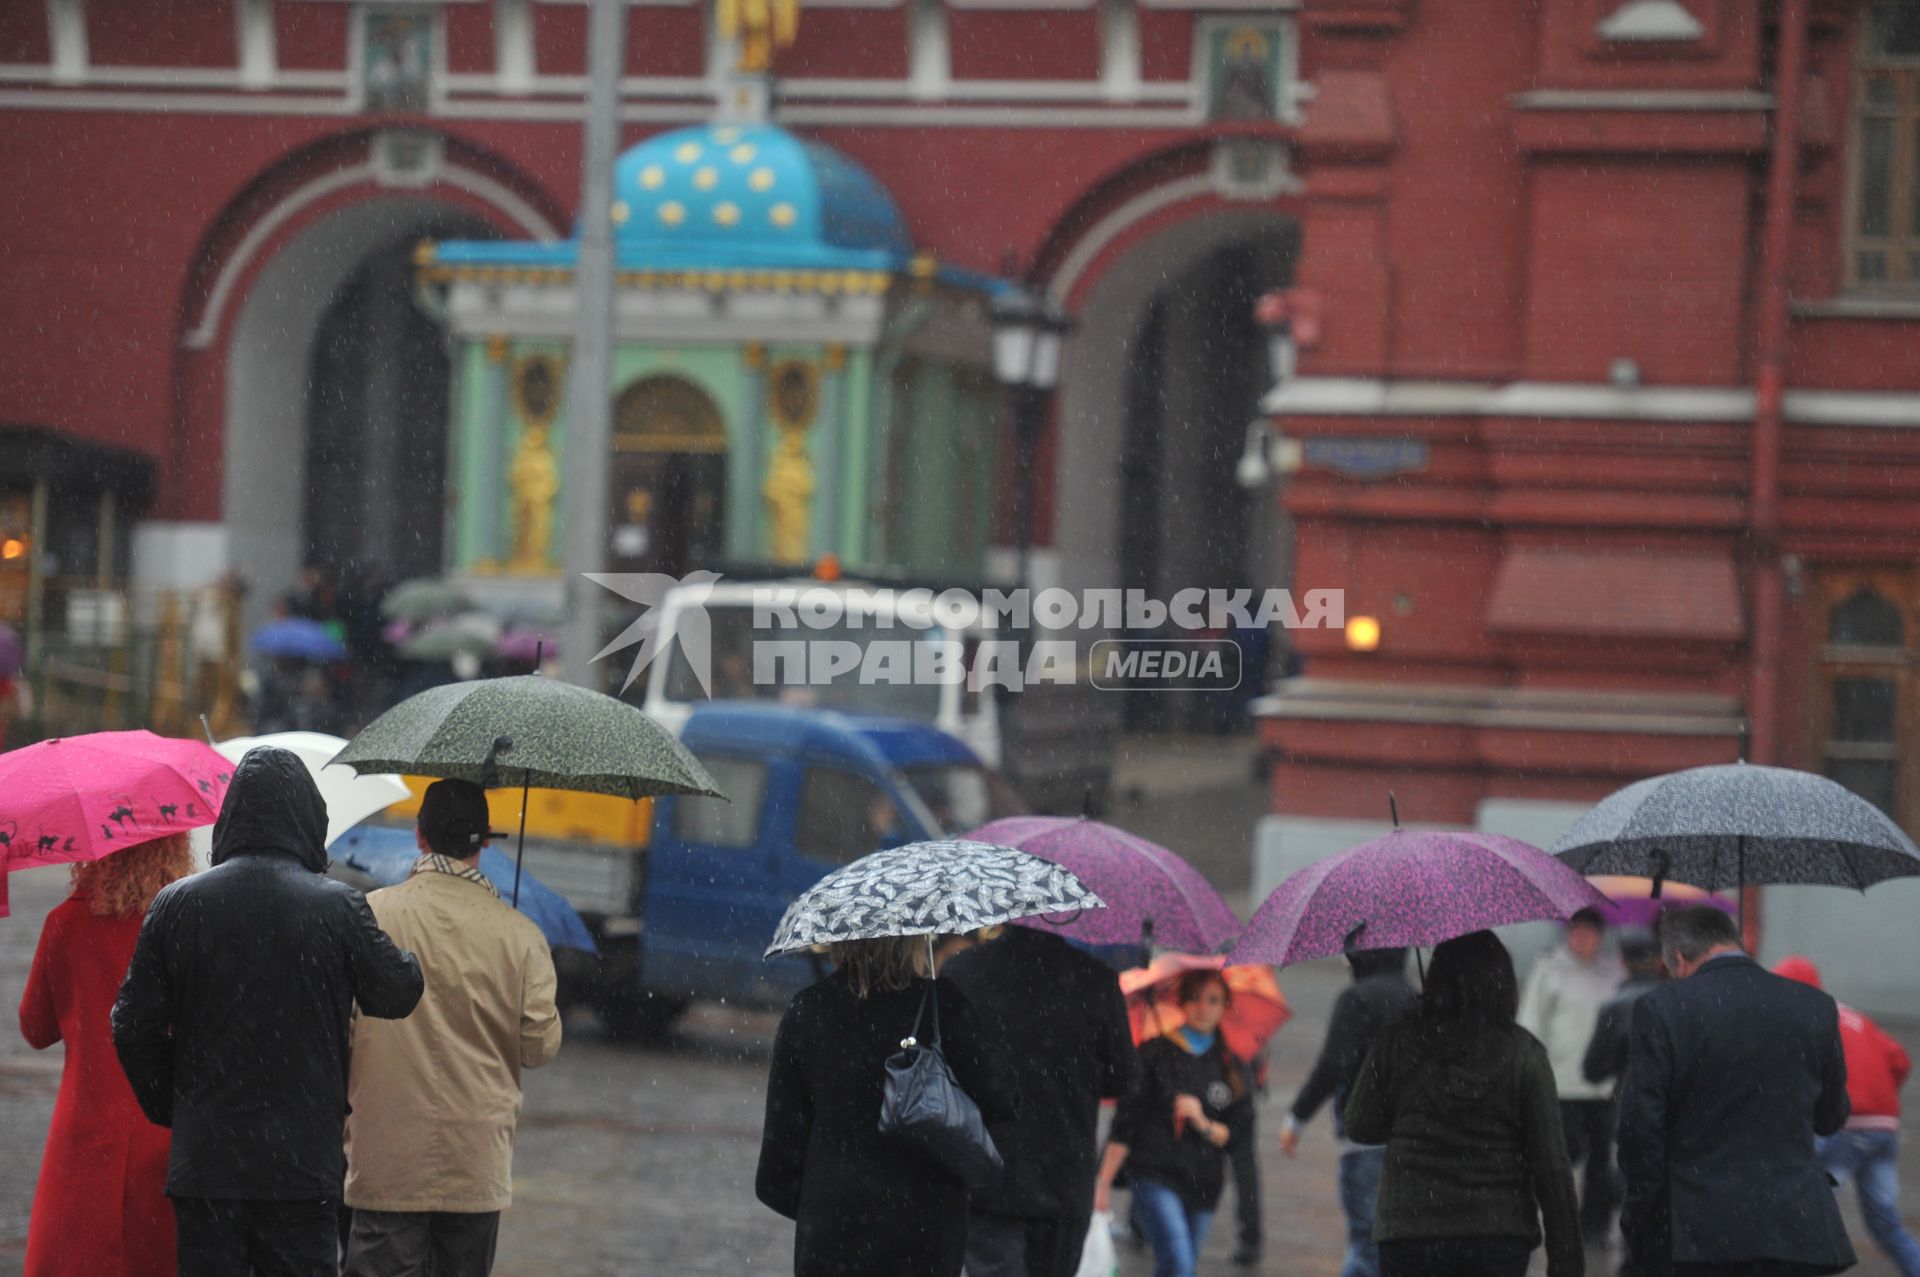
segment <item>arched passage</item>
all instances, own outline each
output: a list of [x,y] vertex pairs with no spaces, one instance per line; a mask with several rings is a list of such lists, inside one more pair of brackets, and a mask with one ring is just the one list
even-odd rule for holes
[[1204,179],[1188,179],[1192,211],[1180,212],[1173,197],[1151,192],[1137,199],[1141,220],[1155,219],[1158,228],[1129,242],[1124,209],[1088,232],[1084,250],[1067,253],[1053,281],[1054,294],[1067,300],[1078,326],[1066,353],[1059,403],[1054,543],[1059,579],[1074,588],[1125,587],[1144,589],[1160,597],[1180,588],[1263,588],[1286,583],[1288,550],[1271,492],[1245,493],[1233,484],[1233,468],[1261,395],[1271,385],[1262,336],[1252,318],[1253,301],[1260,293],[1289,283],[1298,249],[1298,223],[1270,204],[1226,204],[1207,195]]

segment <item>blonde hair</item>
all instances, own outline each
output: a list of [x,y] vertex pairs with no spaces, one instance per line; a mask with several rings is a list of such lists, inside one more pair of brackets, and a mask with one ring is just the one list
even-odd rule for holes
[[182,831],[141,843],[96,860],[74,864],[71,873],[72,895],[86,895],[92,915],[121,917],[143,913],[162,887],[193,872],[192,854],[187,834]]
[[856,996],[863,999],[875,992],[896,991],[908,988],[916,977],[927,977],[928,936],[919,935],[853,940],[834,943],[828,947],[829,956],[837,967],[847,972],[849,984]]

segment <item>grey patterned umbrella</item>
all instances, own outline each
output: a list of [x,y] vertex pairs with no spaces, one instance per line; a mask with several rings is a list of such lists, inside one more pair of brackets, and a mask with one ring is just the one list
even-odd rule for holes
[[796,899],[784,915],[766,952],[767,957],[840,941],[914,935],[958,934],[1024,917],[1106,906],[1067,869],[1013,848],[964,840],[942,840],[913,843],[872,853],[828,875]]
[[632,799],[671,794],[720,795],[712,778],[671,733],[635,707],[602,693],[546,678],[528,675],[456,683],[428,689],[398,704],[365,727],[333,760],[363,774],[385,772],[462,779],[490,787],[517,785],[606,794]]
[[1639,875],[1716,890],[1763,884],[1809,884],[1864,888],[1891,877],[1920,876],[1920,848],[1876,807],[1830,779],[1803,771],[1739,763],[1700,767],[1639,781],[1618,791],[1591,809],[1552,848],[1554,854],[1585,875]]
[[381,605],[383,616],[417,622],[471,611],[475,605],[465,591],[453,583],[434,578],[415,578],[394,587],[383,597]]

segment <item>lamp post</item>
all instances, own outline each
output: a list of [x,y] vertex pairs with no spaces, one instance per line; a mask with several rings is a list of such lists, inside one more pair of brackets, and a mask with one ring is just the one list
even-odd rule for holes
[[1063,339],[1072,323],[1058,308],[1014,285],[994,298],[989,316],[993,332],[993,365],[996,379],[1010,394],[1020,470],[1016,514],[1017,558],[1016,585],[1023,589],[1029,587],[1038,451],[1059,377]]

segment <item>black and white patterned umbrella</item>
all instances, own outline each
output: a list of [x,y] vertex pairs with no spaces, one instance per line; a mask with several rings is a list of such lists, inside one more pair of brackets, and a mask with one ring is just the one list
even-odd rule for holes
[[766,952],[767,957],[840,941],[911,935],[960,934],[1023,917],[1105,907],[1103,901],[1063,867],[1010,847],[964,840],[923,841],[874,852],[830,874],[797,898],[785,913]]
[[1920,875],[1920,848],[1878,808],[1830,779],[1803,771],[1739,763],[1700,767],[1638,781],[1609,796],[1584,815],[1552,848],[1552,853],[1585,875],[1643,875],[1713,890],[1765,884],[1831,885],[1860,889],[1889,878]]

